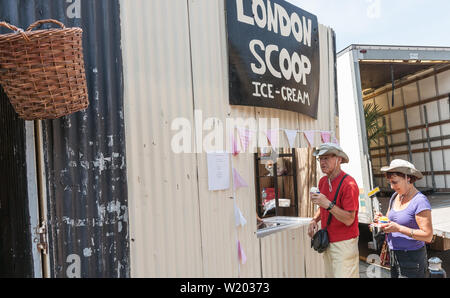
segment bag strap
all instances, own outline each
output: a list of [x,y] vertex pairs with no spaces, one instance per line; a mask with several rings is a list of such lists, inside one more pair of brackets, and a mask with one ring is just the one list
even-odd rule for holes
[[394,202],[397,195],[399,195],[395,192],[391,198],[389,204],[389,209],[392,209],[393,202]]
[[396,191],[391,198],[389,202],[389,204],[388,213],[391,209],[392,211],[392,207],[395,200],[398,194]]
[[[341,181],[336,192],[333,203],[336,204],[339,192],[344,180],[345,180],[347,176],[348,178],[348,174],[346,174]],[[331,212],[330,212],[326,228],[330,225],[332,219],[332,215]]]

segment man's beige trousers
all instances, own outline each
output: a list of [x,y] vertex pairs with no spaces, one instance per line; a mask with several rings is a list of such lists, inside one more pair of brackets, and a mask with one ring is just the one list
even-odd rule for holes
[[359,254],[358,243],[359,237],[353,239],[332,243],[324,253],[325,277],[328,278],[359,278]]

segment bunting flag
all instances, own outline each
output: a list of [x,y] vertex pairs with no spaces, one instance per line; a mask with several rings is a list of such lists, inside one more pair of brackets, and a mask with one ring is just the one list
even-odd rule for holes
[[251,137],[251,133],[250,129],[246,128],[238,128],[238,131],[242,146],[243,146],[243,151],[246,152],[250,143]]
[[279,144],[279,130],[273,129],[269,129],[271,130],[267,130],[266,134],[269,141],[273,149],[277,149]]
[[235,218],[236,227],[242,226],[243,227],[247,224],[247,220],[246,220],[238,206],[237,207],[236,200],[234,200],[234,204]]
[[325,143],[330,143],[331,137],[331,132],[321,132],[322,141]]
[[245,265],[247,261],[247,258],[241,244],[239,240],[238,241],[238,256],[239,260],[242,265]]
[[248,185],[247,183],[241,176],[237,171],[237,170],[233,168],[233,179],[234,189],[236,189],[244,187],[248,187]]
[[233,132],[231,135],[232,148],[232,152],[233,156],[237,156],[240,152],[238,148],[238,146],[235,138]]
[[295,146],[295,142],[298,131],[296,130],[290,130],[286,129],[284,130],[286,135],[287,136],[290,148],[294,148]]
[[315,132],[313,131],[304,131],[304,134],[309,143],[311,147],[314,147]]
[[332,139],[332,143],[339,145],[339,143],[337,139],[335,138],[337,137],[333,137]]

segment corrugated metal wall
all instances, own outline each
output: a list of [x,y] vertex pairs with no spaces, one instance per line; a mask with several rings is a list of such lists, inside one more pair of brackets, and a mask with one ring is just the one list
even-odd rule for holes
[[[259,257],[259,245],[255,235],[256,229],[256,212],[254,187],[236,189],[236,203],[245,215],[248,223],[245,227],[236,229],[234,219],[234,204],[231,191],[208,192],[208,177],[206,153],[197,154],[197,159],[202,239],[204,277],[248,277],[261,276]],[[194,109],[202,111],[204,120],[211,117],[218,118],[225,127],[227,118],[256,118],[254,107],[231,107],[228,102],[228,63],[224,5],[224,1],[214,1],[202,0],[200,1],[188,1],[189,6],[192,66],[194,95]],[[253,163],[253,154],[241,154],[233,158],[232,164],[247,182],[251,186],[255,185]],[[248,263],[244,266],[238,267],[237,239],[240,240],[248,258]]]
[[297,229],[285,231],[280,233],[273,234],[261,240],[261,256],[263,269],[263,278],[319,278],[324,277],[324,266],[322,256],[310,248],[310,239],[307,233],[307,227],[303,227]]
[[[335,130],[334,50],[332,46],[333,34],[329,28],[320,25],[321,59],[320,113],[317,121],[297,113],[260,108],[244,107],[231,107],[228,103],[228,78],[224,0],[153,1],[139,0],[129,1],[121,0],[122,45],[124,61],[125,111],[130,219],[131,257],[131,276],[136,277],[231,277],[322,276],[321,257],[310,250],[304,229],[283,233],[260,241],[256,237],[256,208],[253,154],[242,154],[233,158],[233,164],[250,186],[236,191],[237,203],[249,223],[243,228],[235,229],[232,191],[208,192],[206,154],[176,154],[172,152],[171,139],[175,132],[171,128],[172,121],[181,117],[190,123],[194,132],[195,110],[200,110],[204,120],[210,117],[218,118],[225,125],[225,118],[280,118],[280,127],[288,129]],[[236,239],[240,240],[248,258],[247,264],[239,266]],[[296,145],[306,147],[306,140],[299,135]],[[284,257],[287,253],[295,255],[294,262],[290,258]],[[287,141],[282,139],[282,145],[287,147]]]
[[[63,19],[69,25],[82,27],[84,31],[84,51],[90,106],[88,110],[57,121],[46,121],[44,126],[45,130],[47,161],[49,208],[52,243],[60,248],[53,250],[53,268],[55,276],[77,275],[76,269],[78,256],[81,260],[80,265],[80,277],[129,277],[128,211],[126,173],[122,68],[120,41],[119,2],[110,0],[94,1],[81,1],[81,18]],[[42,14],[42,18],[54,16],[51,11]],[[62,10],[53,10],[54,14]]]
[[187,2],[175,0],[163,1],[133,0],[135,1],[121,1],[122,44],[124,63],[125,107],[130,224],[131,275],[135,277],[202,277],[204,274],[199,211],[197,159],[196,154],[184,155],[175,155],[171,149],[171,122],[178,117],[183,117],[193,123],[193,94],[190,50],[188,8]]
[[34,272],[33,267],[31,243],[31,234],[30,219],[28,207],[27,170],[28,165],[26,161],[26,135],[25,122],[17,118],[17,116],[7,97],[0,86],[0,204],[0,277],[28,278],[33,276]]
[[90,103],[89,109],[58,120],[43,122],[43,130],[46,182],[47,205],[50,246],[51,277],[129,277],[128,206],[127,199],[122,70],[120,39],[119,3],[115,0],[99,0],[95,1],[83,0],[58,1],[44,0],[2,0],[0,11],[3,20],[25,29],[36,20],[54,18],[63,22],[67,27],[80,26],[84,31],[83,42]]

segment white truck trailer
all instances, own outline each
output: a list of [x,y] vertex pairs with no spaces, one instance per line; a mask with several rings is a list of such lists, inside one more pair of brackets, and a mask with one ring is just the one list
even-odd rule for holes
[[[343,168],[355,178],[361,190],[359,219],[361,224],[369,224],[372,220],[374,211],[380,210],[386,212],[389,197],[392,192],[380,170],[382,166],[387,165],[394,159],[410,160],[426,177],[416,183],[418,189],[427,194],[433,208],[433,224],[435,236],[440,236],[443,249],[450,249],[450,201],[450,48],[442,47],[378,46],[370,45],[352,45],[338,53],[337,66],[340,141],[343,148],[350,156],[350,163]],[[364,113],[364,107],[369,104],[377,104],[381,110],[380,125],[386,125],[386,135],[368,145]],[[381,188],[377,196],[369,197],[369,192],[376,187]]]

